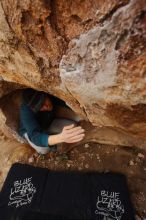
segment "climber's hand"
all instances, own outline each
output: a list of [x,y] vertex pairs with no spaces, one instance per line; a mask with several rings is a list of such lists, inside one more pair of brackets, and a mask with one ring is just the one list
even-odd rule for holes
[[82,127],[74,125],[75,124],[72,124],[68,126],[65,126],[60,134],[61,140],[62,142],[69,143],[73,143],[81,141],[84,137],[85,135],[85,131]]

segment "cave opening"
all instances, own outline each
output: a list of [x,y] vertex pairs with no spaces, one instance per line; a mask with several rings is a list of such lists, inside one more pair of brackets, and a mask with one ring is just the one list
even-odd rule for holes
[[[0,99],[0,103],[1,115],[0,117],[1,129],[6,136],[10,138],[16,138],[18,141],[23,142],[23,140],[19,134],[20,116],[20,107],[23,101],[23,91],[28,88],[23,89],[25,88],[21,89],[17,89],[5,95]],[[55,113],[56,117],[65,118],[66,118],[70,119],[76,122],[80,121],[80,117],[68,106],[67,107],[65,111],[64,112],[64,107],[60,106],[55,109]],[[54,97],[61,101],[61,102],[65,102],[57,97],[53,96],[48,93],[45,94],[49,94],[52,97]]]

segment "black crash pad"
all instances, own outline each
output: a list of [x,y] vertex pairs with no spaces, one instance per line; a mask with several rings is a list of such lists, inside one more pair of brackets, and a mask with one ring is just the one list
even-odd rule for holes
[[16,163],[11,168],[8,174],[0,194],[0,219],[5,220],[78,220],[134,220],[134,210],[129,195],[126,178],[124,175],[115,173],[100,173],[92,172],[88,173],[72,172],[61,172],[51,171],[47,169]]

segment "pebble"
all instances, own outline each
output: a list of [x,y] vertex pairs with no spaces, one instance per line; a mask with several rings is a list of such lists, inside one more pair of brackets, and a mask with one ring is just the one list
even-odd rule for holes
[[135,220],[142,220],[142,218],[137,215],[135,216]]
[[89,157],[92,159],[94,155],[95,154],[89,154]]
[[87,142],[84,146],[85,148],[89,148],[89,144]]
[[85,168],[88,169],[89,168],[89,164],[85,164]]
[[58,165],[58,161],[55,161],[54,164],[57,165]]
[[145,157],[144,154],[140,153],[138,153],[138,157],[143,159]]
[[71,166],[71,164],[67,163],[67,167],[70,168]]
[[99,154],[96,154],[96,157],[99,161],[100,159]]
[[134,165],[134,161],[132,160],[130,160],[129,163],[130,166],[133,166]]
[[33,163],[34,161],[34,157],[30,157],[28,160],[29,163]]

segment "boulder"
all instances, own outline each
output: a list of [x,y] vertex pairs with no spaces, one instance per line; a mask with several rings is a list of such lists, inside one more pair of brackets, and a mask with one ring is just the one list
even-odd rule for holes
[[121,1],[112,0],[104,2],[100,0],[83,1],[79,0],[75,1],[66,1],[62,0],[50,1],[34,1],[2,0],[0,4],[0,72],[1,79],[0,81],[1,111],[1,117],[8,130],[17,132],[18,120],[16,117],[9,117],[7,113],[9,107],[6,95],[10,98],[9,93],[13,93],[17,94],[18,90],[30,87],[52,94],[66,101],[70,108],[84,120],[87,128],[91,128],[87,135],[87,140],[113,144],[145,147],[146,139],[146,97],[145,74],[146,68],[145,64],[146,60],[146,4],[145,0],[119,0]]

